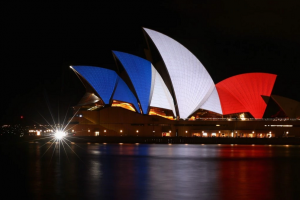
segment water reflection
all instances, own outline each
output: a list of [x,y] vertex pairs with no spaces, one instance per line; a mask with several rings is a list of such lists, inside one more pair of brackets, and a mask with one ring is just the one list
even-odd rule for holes
[[272,152],[269,152],[269,147],[265,146],[245,146],[239,145],[234,147],[224,147],[220,153],[219,157],[228,159],[221,162],[221,166],[222,170],[219,170],[219,180],[221,187],[220,195],[222,199],[267,199],[274,199],[274,194],[272,190],[273,176],[273,169],[272,164],[269,159],[272,155]]
[[[299,182],[300,178],[300,150],[300,146],[238,145],[169,145],[153,144],[149,145],[141,144],[105,144],[79,144],[81,148],[70,144],[71,149],[66,149],[67,155],[61,150],[61,154],[55,150],[51,161],[52,149],[41,158],[48,146],[40,148],[40,144],[34,143],[24,147],[23,156],[27,157],[26,163],[27,175],[23,181],[27,188],[28,196],[32,199],[71,199],[184,199],[299,199],[300,186]],[[72,151],[77,152],[76,156]]]

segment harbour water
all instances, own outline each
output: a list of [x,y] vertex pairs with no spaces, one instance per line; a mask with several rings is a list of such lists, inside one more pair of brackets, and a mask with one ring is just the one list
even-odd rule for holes
[[147,144],[105,144],[91,143],[71,144],[58,147],[54,150],[54,145],[48,144],[44,145],[40,142],[18,144],[6,145],[1,146],[1,177],[2,187],[1,196],[6,199],[20,197],[24,199],[145,199],[223,199],[227,200],[238,199],[251,200],[256,199],[300,199],[300,145],[223,145]]

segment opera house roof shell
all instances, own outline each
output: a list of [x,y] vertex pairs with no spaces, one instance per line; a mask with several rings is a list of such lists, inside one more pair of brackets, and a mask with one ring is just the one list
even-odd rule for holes
[[[145,33],[150,38],[162,60],[163,65],[157,65],[146,59],[127,53],[117,51],[113,51],[114,57],[120,70],[115,71],[99,67],[85,66],[73,66],[71,67],[81,79],[84,79],[102,101],[105,105],[111,105],[114,100],[125,102],[132,104],[138,113],[149,114],[150,108],[155,107],[170,110],[175,117],[186,119],[188,118],[199,109],[207,110],[217,114],[224,115],[243,112],[248,112],[255,118],[262,118],[267,105],[262,96],[270,97],[277,75],[265,73],[250,73],[233,76],[215,84],[208,72],[200,61],[185,47],[173,39],[161,33],[150,29],[144,28]],[[166,73],[161,74],[162,70]]]

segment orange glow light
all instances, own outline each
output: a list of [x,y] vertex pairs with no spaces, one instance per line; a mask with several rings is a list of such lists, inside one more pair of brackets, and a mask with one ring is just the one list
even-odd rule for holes
[[149,115],[155,115],[166,118],[170,120],[174,120],[173,116],[169,116],[163,115],[165,113],[159,113],[153,110],[150,110]]
[[134,107],[133,108],[132,104],[124,102],[116,101],[114,100],[112,104],[112,107],[119,107],[132,111],[136,112],[134,111],[136,111]]

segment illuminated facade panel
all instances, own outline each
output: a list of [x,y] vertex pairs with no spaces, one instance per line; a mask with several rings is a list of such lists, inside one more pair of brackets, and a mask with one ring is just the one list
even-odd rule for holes
[[219,95],[224,115],[229,114],[236,113],[241,110],[249,112],[255,118],[262,118],[265,111],[267,105],[261,96],[270,96],[276,79],[276,75],[272,74],[264,73],[248,73],[234,76],[226,79],[220,82],[216,85]]
[[170,93],[161,76],[153,66],[152,67],[152,74],[153,78],[152,79],[154,83],[153,84],[153,91],[151,100],[150,105],[152,107],[162,108],[172,110],[175,117],[176,115],[176,110],[175,112],[174,102],[172,97]]
[[119,60],[123,66],[127,73],[132,83],[135,90],[144,114],[147,114],[149,109],[150,96],[151,90],[151,63],[147,60],[144,59],[137,56],[126,53],[115,51],[113,51],[113,52]]
[[206,110],[207,110],[220,114],[222,114],[222,110],[219,97],[216,87],[213,87],[213,90],[211,94],[205,102],[200,108]]
[[164,62],[170,77],[173,87],[178,107],[180,118],[187,119],[191,113],[192,114],[194,110],[201,107],[205,102],[203,99],[207,99],[213,91],[214,83],[207,71],[198,59],[187,49],[182,45],[173,39],[161,33],[148,29],[144,28],[144,29],[151,39],[157,48]]
[[113,100],[122,101],[122,102],[126,102],[130,103],[134,105],[137,112],[140,113],[140,112],[137,100],[136,98],[127,85],[121,78],[119,78],[117,84],[116,89],[113,95]]
[[91,85],[101,98],[105,104],[109,104],[110,102],[111,97],[115,87],[118,76],[115,71],[103,68],[90,66],[72,66],[72,68]]
[[235,96],[228,92],[227,88],[225,88],[225,86],[221,84],[217,84],[216,86],[220,99],[222,111],[224,115],[236,113],[240,113],[247,112],[247,110],[235,97]]

